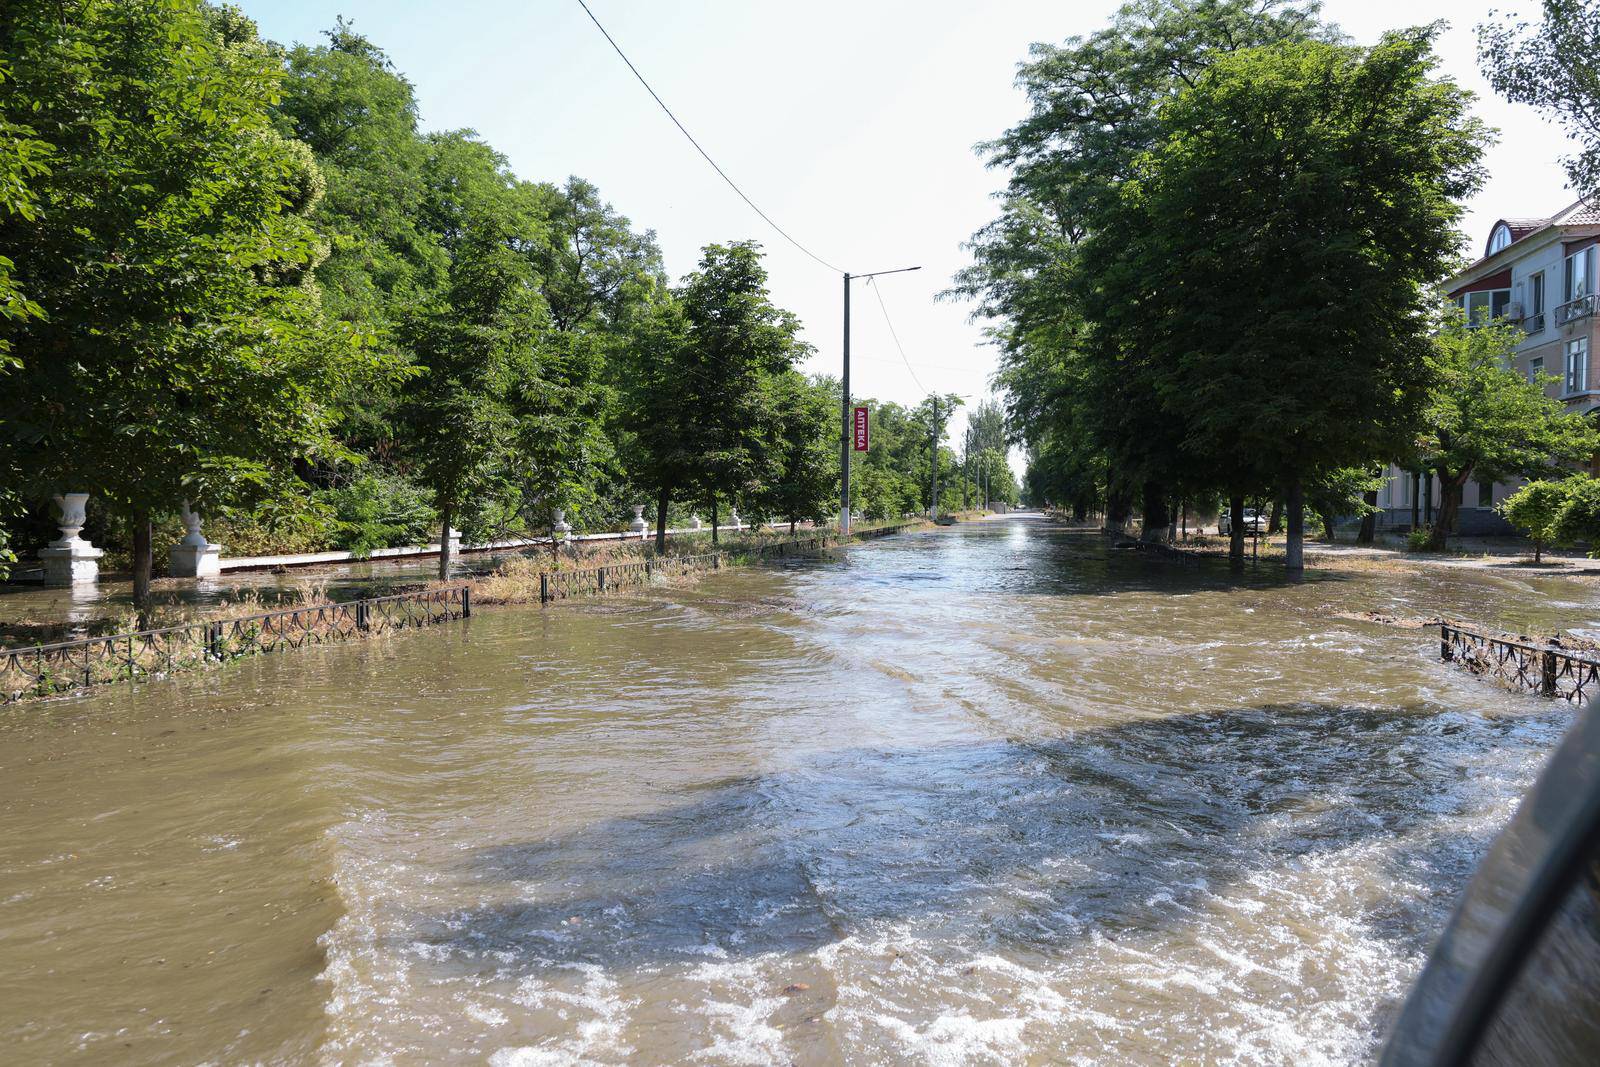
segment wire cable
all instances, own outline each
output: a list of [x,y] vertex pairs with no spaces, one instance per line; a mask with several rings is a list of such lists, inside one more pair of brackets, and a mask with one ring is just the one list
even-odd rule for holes
[[875,278],[868,278],[868,285],[872,290],[879,305],[893,341],[913,381],[921,391],[928,395],[934,395],[918,379],[899,339],[888,312]]
[[845,273],[826,261],[802,244],[781,227],[769,216],[731,179],[685,127],[631,61],[590,9],[584,0],[576,0],[614,50],[655,101],[704,159],[739,197],[776,232],[801,252],[825,268],[839,274]]

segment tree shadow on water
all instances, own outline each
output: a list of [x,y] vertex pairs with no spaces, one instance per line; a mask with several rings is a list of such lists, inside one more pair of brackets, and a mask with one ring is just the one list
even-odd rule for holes
[[[998,593],[1011,595],[1102,596],[1137,593],[1179,594],[1349,582],[1351,575],[1312,567],[1292,577],[1278,560],[1247,561],[1242,569],[1233,569],[1225,557],[1195,554],[1125,541],[1118,543],[1098,532],[1046,528],[1012,549],[993,544],[994,532],[985,530],[970,543],[942,544],[936,540],[914,540],[888,545],[852,573],[852,580],[866,587],[934,587],[956,593]],[[938,554],[971,550],[959,567],[949,566]]]
[[[403,939],[428,946],[427,967],[541,971],[578,964],[635,968],[808,951],[894,923],[915,922],[954,937],[1059,957],[1090,936],[1163,931],[1185,923],[1220,889],[1371,843],[1395,845],[1371,877],[1429,878],[1458,886],[1489,833],[1456,830],[1451,817],[1470,799],[1472,759],[1533,723],[1524,743],[1540,746],[1555,736],[1546,716],[1491,718],[1318,706],[1263,706],[1127,722],[1054,738],[903,750],[845,749],[781,773],[713,782],[686,791],[670,806],[632,816],[600,820],[574,833],[481,849],[468,858],[467,880],[486,889],[490,902],[415,919]],[[1435,931],[1417,928],[1421,911],[1371,915],[1373,932],[1407,952],[1425,950]]]

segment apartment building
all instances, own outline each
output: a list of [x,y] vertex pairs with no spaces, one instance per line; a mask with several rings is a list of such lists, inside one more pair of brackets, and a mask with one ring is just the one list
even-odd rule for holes
[[[1553,375],[1557,380],[1547,388],[1571,410],[1590,414],[1600,408],[1600,370],[1596,367],[1597,277],[1600,242],[1600,202],[1579,201],[1548,218],[1509,218],[1496,221],[1488,236],[1482,257],[1445,284],[1469,324],[1500,318],[1519,324],[1525,334],[1514,355],[1515,369],[1528,376]],[[1439,480],[1392,467],[1379,499],[1381,527],[1410,528],[1414,516],[1424,525],[1437,510],[1440,499]],[[1469,483],[1464,488],[1458,533],[1470,535],[1514,532],[1492,508],[1522,483]]]

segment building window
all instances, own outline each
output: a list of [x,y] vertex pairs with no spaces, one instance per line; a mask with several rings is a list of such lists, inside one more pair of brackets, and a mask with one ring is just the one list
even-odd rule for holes
[[1545,309],[1545,275],[1542,271],[1532,275],[1529,279],[1529,288],[1530,298],[1526,313],[1529,317],[1542,315]]
[[1539,380],[1544,374],[1544,361],[1542,357],[1534,357],[1529,360],[1528,367],[1528,379],[1531,384],[1539,385],[1543,384]]
[[1479,482],[1478,506],[1482,508],[1488,508],[1493,506],[1493,494],[1494,484]]
[[1507,288],[1466,293],[1462,299],[1466,313],[1468,325],[1475,326],[1483,325],[1494,319],[1503,317],[1511,299],[1511,290]]
[[1587,380],[1588,343],[1587,338],[1578,338],[1567,342],[1565,358],[1565,390],[1568,395],[1584,392],[1587,387]]
[[1564,302],[1569,302],[1591,294],[1594,290],[1594,264],[1595,247],[1591,245],[1566,257],[1564,265],[1563,296]]
[[1486,255],[1492,255],[1508,247],[1511,242],[1511,233],[1509,227],[1503,223],[1499,223],[1492,231],[1487,246]]

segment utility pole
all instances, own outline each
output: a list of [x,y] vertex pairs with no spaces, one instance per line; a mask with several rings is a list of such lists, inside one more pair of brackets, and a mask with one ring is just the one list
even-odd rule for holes
[[971,503],[969,490],[971,481],[971,426],[969,421],[964,434],[962,471],[963,477],[962,496],[964,509],[970,509]]
[[930,518],[936,522],[938,517],[938,493],[939,445],[940,434],[939,421],[939,398],[935,394],[932,398],[932,437],[931,460],[932,474],[930,512]]
[[850,383],[850,285],[852,276],[847,272],[843,276],[843,335],[841,435],[840,443],[841,467],[841,508],[839,524],[841,536],[848,536],[850,529],[850,490],[852,401]]
[[840,533],[848,536],[850,528],[850,466],[852,447],[852,402],[850,384],[850,338],[851,334],[850,305],[851,281],[861,279],[870,279],[881,275],[919,270],[920,266],[909,267],[858,275],[843,273],[843,315],[841,437],[840,447],[841,461],[841,494]]

